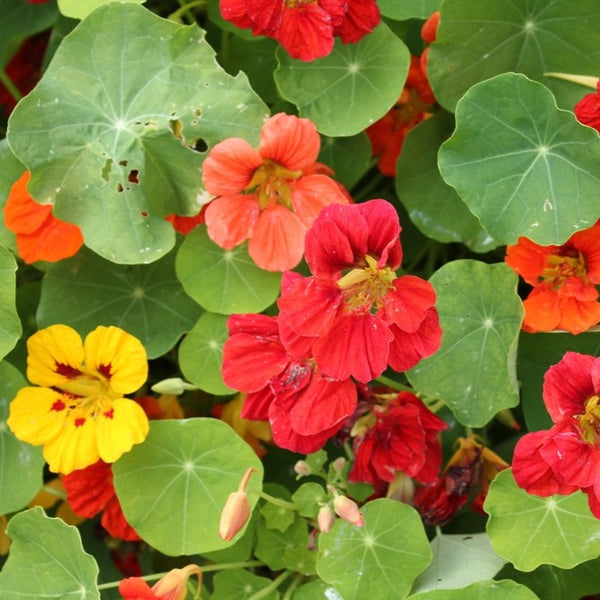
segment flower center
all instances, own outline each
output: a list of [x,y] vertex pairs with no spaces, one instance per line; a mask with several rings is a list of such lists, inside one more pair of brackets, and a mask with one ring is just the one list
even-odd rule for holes
[[262,165],[255,171],[249,184],[245,189],[248,191],[254,191],[258,196],[260,209],[263,210],[274,204],[280,204],[291,210],[293,209],[291,197],[291,183],[301,177],[303,171],[292,171],[269,159],[265,159]]
[[585,404],[585,412],[581,415],[578,416],[578,423],[582,439],[587,442],[595,445],[600,443],[600,398],[597,394],[589,398]]
[[582,253],[574,249],[567,250],[565,254],[550,254],[546,259],[546,264],[541,275],[542,280],[555,290],[563,286],[566,280],[570,278],[581,278],[586,286],[588,282],[585,258]]
[[338,287],[342,290],[347,309],[351,311],[361,310],[369,311],[373,309],[377,310],[382,307],[386,295],[393,287],[393,281],[397,278],[395,273],[390,267],[378,268],[376,259],[367,254],[361,264],[344,275],[337,281]]

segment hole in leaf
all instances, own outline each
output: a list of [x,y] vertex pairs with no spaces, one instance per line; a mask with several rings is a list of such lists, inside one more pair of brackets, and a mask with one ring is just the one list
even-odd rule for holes
[[122,193],[124,190],[124,189],[121,183],[117,184],[117,191],[118,193]]
[[137,169],[133,169],[129,172],[128,177],[128,181],[135,184],[138,184],[139,182],[138,176],[139,172]]
[[203,152],[207,150],[208,146],[206,142],[201,138],[200,138],[195,141],[193,146],[194,150],[195,150],[199,152]]
[[127,160],[120,160],[118,164],[122,166],[127,166],[128,163]]
[[102,169],[101,174],[102,178],[107,182],[109,181],[109,177],[112,169],[112,163],[113,163],[112,159],[108,158],[107,158]]
[[179,119],[172,119],[170,120],[169,121],[169,126],[172,132],[175,137],[181,140],[182,138],[183,122]]
[[202,112],[199,108],[197,108],[193,110],[194,114],[194,115],[199,116],[197,117],[201,116]]

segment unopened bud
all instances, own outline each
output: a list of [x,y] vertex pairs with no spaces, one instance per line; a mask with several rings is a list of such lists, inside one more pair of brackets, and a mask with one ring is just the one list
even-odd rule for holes
[[184,600],[187,595],[187,588],[186,584],[189,577],[195,574],[197,574],[199,588],[202,580],[202,573],[200,569],[197,565],[193,564],[180,569],[174,569],[170,571],[152,587],[152,591],[156,597],[172,600]]
[[232,540],[235,536],[247,523],[251,512],[251,508],[248,496],[245,490],[251,475],[256,469],[252,466],[245,473],[240,483],[237,491],[230,494],[229,495],[222,511],[219,526],[219,535],[223,540],[228,541]]
[[176,376],[175,378],[168,378],[154,384],[151,388],[154,392],[161,394],[181,395],[185,390],[196,390],[200,388],[192,384],[186,382]]
[[294,470],[298,475],[303,476],[307,476],[312,473],[312,469],[308,463],[304,460],[298,460],[294,466]]
[[346,464],[346,458],[342,457],[339,457],[333,461],[332,464],[333,469],[338,473],[340,473],[344,468]]
[[318,512],[317,521],[319,529],[321,533],[327,533],[335,523],[335,514],[331,508],[328,504],[321,507]]
[[331,486],[327,486],[333,495],[333,508],[336,514],[341,518],[358,527],[362,527],[364,523],[363,516],[356,503],[347,497],[339,494],[336,489]]

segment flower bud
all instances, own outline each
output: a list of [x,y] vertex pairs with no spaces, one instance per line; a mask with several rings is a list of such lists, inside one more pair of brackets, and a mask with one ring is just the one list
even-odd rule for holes
[[158,382],[151,387],[152,391],[161,394],[181,395],[185,390],[198,390],[197,386],[188,383],[177,377],[169,378]]
[[343,519],[358,527],[362,527],[364,523],[363,516],[356,503],[347,497],[341,496],[333,486],[327,486],[333,496],[333,508],[336,514]]
[[124,600],[137,600],[141,598],[155,598],[159,600],[184,600],[187,594],[186,584],[189,577],[195,574],[198,578],[198,587],[200,587],[202,579],[202,571],[196,564],[191,564],[181,569],[173,569],[160,579],[151,589],[145,580],[139,577],[132,577],[122,580],[119,585],[119,591]]
[[333,469],[338,473],[340,473],[344,468],[346,464],[346,458],[342,457],[339,457],[333,461],[332,464]]
[[245,489],[251,475],[256,469],[252,467],[247,470],[242,479],[236,492],[230,493],[222,511],[219,526],[219,536],[226,541],[230,541],[245,525],[250,517],[251,509],[250,503]]
[[327,533],[335,523],[335,515],[329,504],[322,506],[319,510],[317,518],[318,526],[321,533]]

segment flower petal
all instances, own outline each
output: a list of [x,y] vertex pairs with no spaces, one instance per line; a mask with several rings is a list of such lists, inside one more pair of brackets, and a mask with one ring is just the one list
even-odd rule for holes
[[382,199],[375,199],[354,206],[366,221],[368,230],[367,253],[379,258],[377,267],[381,268],[387,265],[394,270],[399,267],[402,259],[402,250],[399,238],[401,229],[398,218],[398,214],[393,205]]
[[32,234],[42,226],[52,211],[52,206],[38,203],[32,199],[27,190],[27,184],[30,178],[30,172],[26,170],[16,182],[11,187],[8,198],[4,207],[4,218],[6,227],[15,234]]
[[386,294],[384,301],[384,318],[389,323],[393,323],[406,332],[415,332],[420,326],[425,316],[435,304],[436,296],[433,286],[427,281],[413,275],[405,275],[393,280],[394,289]]
[[239,194],[218,197],[208,204],[205,213],[205,218],[208,234],[212,241],[222,248],[229,249],[236,247],[248,239],[252,235],[260,213],[258,197],[252,194],[245,195]]
[[336,181],[325,175],[319,174],[303,176],[292,185],[292,201],[295,213],[308,231],[317,217],[325,206],[334,203],[348,204],[348,200]]
[[78,469],[82,469],[100,460],[96,440],[96,428],[95,421],[91,418],[85,418],[80,412],[72,411],[61,433],[55,438],[45,443],[43,453],[51,471],[66,474]]

